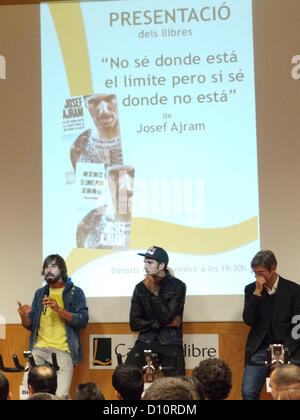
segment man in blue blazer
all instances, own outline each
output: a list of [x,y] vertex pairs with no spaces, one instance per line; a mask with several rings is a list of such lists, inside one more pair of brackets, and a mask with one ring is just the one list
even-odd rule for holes
[[[245,297],[243,315],[243,319],[246,324],[251,327],[246,344],[246,354],[251,356],[252,361],[257,362],[261,362],[266,361],[267,350],[270,344],[283,344],[288,349],[291,362],[300,364],[300,339],[297,333],[295,323],[300,319],[300,286],[293,282],[285,279],[278,275],[277,270],[277,259],[272,251],[267,250],[258,252],[251,261],[251,267],[257,280],[245,287]],[[246,359],[246,364],[244,374],[242,388],[243,400],[258,400],[266,378],[269,373],[269,368],[265,366],[257,366],[248,364]]]

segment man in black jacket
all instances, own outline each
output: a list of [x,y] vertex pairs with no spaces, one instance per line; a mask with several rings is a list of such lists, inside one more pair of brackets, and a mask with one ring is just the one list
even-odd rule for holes
[[163,249],[159,247],[153,246],[147,250],[146,254],[137,254],[144,256],[145,270],[147,275],[145,279],[136,285],[131,301],[130,316],[130,326],[132,330],[140,333],[134,347],[129,353],[127,357],[126,364],[141,367],[145,365],[145,361],[144,350],[150,350],[158,355],[159,361],[162,366],[169,368],[164,370],[165,376],[174,376],[185,375],[185,367],[183,351],[182,332],[182,322],[186,290],[186,285],[180,280],[172,276],[167,269],[169,260],[167,252]]
[[[277,274],[277,261],[275,256],[272,251],[259,251],[252,260],[251,266],[257,281],[245,287],[245,298],[243,316],[244,322],[251,327],[246,344],[246,354],[250,355],[254,362],[262,362],[266,360],[267,350],[270,344],[282,344],[288,348],[291,360],[295,363],[300,363],[300,342],[297,334],[295,334],[297,318],[300,314],[300,286],[293,282],[285,279]],[[244,374],[242,389],[243,399],[248,400],[253,400],[258,399],[266,378],[269,373],[269,369],[264,366],[254,366],[246,363]]]

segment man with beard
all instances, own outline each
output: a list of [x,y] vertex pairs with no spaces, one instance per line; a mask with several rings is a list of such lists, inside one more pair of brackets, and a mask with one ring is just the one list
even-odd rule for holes
[[106,167],[118,164],[123,164],[119,124],[119,119],[115,94],[92,94],[84,97],[86,106],[95,125],[95,129],[89,129],[80,134],[74,142],[70,151],[70,156],[73,168],[76,172],[76,162],[100,163],[104,163]]
[[[29,348],[37,365],[52,364],[52,353],[56,353],[57,362],[59,367],[57,374],[57,396],[63,396],[69,393],[73,372],[73,366],[82,361],[82,352],[80,338],[80,329],[85,328],[88,322],[88,310],[84,293],[80,288],[74,286],[67,274],[67,270],[65,262],[61,256],[54,254],[45,258],[43,265],[42,274],[47,284],[43,287],[37,290],[33,299],[32,306],[18,302],[18,310],[23,326],[31,331],[30,337]],[[27,385],[27,373],[24,374],[23,384]]]

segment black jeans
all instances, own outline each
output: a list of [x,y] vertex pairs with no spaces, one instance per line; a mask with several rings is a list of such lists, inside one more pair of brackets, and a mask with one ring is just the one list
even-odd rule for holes
[[145,355],[144,354],[144,350],[150,350],[158,355],[158,358],[163,370],[165,376],[173,377],[178,376],[185,375],[185,363],[183,353],[183,349],[182,345],[172,344],[164,345],[160,344],[158,340],[154,340],[152,344],[145,343],[140,341],[136,341],[135,345],[128,354],[125,364],[129,366],[134,366],[142,368],[146,363]]

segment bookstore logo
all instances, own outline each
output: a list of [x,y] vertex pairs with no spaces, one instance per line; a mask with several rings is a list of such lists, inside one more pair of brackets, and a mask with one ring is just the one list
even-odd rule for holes
[[6,79],[6,60],[4,56],[0,55],[0,79]]
[[[100,335],[89,335],[90,346],[89,363],[90,369],[114,369],[120,362],[124,363],[130,350],[133,348],[137,337],[133,334],[122,334]],[[202,360],[209,358],[219,358],[219,338],[218,334],[183,334],[183,349],[185,360],[186,369],[192,369]]]
[[112,342],[111,338],[105,337],[95,337],[97,338],[93,338],[93,356],[92,365],[95,366],[112,366],[112,354],[111,350],[112,346]]

